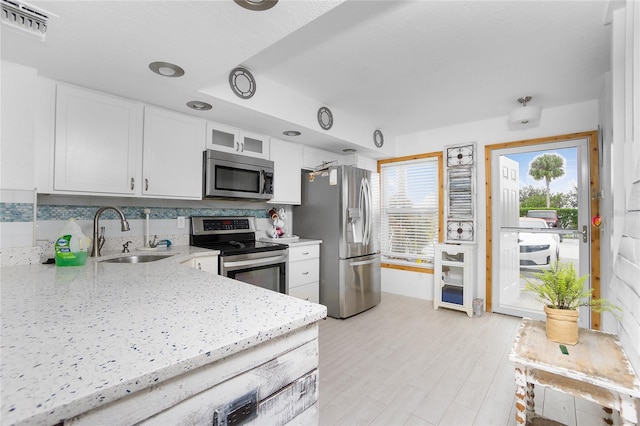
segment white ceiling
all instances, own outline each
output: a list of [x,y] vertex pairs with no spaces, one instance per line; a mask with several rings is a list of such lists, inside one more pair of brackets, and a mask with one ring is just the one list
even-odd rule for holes
[[[51,19],[45,42],[2,26],[2,59],[35,67],[44,76],[229,123],[286,139],[280,132],[294,127],[304,133],[296,141],[338,151],[349,146],[374,157],[389,155],[374,149],[370,135],[376,128],[391,136],[507,115],[521,95],[533,95],[533,104],[548,108],[596,99],[601,91],[604,73],[609,69],[609,29],[604,23],[607,1],[385,1],[343,0],[325,1],[281,0],[273,9],[262,12],[246,11],[230,0],[207,1],[34,1],[29,3],[58,16]],[[260,97],[261,82],[272,82],[295,92],[312,103],[283,105],[283,99],[271,92],[256,101],[213,96],[205,89],[225,84],[229,72],[242,64],[257,77],[256,99]],[[358,129],[370,129],[370,133],[356,141],[341,133],[321,130],[315,121],[316,109],[324,104],[334,110],[334,123],[344,117]],[[186,69],[185,77],[170,79],[151,74],[147,65],[155,60],[175,63]],[[195,113],[184,105],[194,99],[207,101],[215,105],[211,111]]]

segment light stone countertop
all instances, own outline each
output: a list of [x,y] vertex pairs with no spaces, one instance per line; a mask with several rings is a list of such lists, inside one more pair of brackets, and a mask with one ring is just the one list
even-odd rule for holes
[[312,245],[321,244],[323,240],[313,239],[300,238],[293,241],[287,241],[286,239],[282,240],[282,239],[264,237],[259,240],[263,241],[276,243],[283,244],[294,247],[295,246],[299,246]]
[[[169,258],[149,263],[131,264],[98,263],[90,257],[82,267],[61,267],[40,264],[0,268],[2,333],[1,338],[2,424],[54,424],[132,393],[318,321],[326,316],[325,307],[179,264],[194,257],[217,254],[210,250],[185,246],[159,250],[156,254],[175,254]],[[150,254],[150,252],[134,252],[129,254]]]
[[321,244],[323,240],[311,239],[301,238],[297,241],[285,243],[283,243],[292,246],[299,246],[314,245]]

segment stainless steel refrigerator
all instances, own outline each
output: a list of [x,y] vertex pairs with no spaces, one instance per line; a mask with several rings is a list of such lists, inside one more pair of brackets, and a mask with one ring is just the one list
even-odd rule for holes
[[315,172],[304,172],[302,176],[302,204],[293,208],[293,232],[305,238],[321,239],[320,252],[320,303],[327,306],[329,316],[336,318],[347,318],[377,305],[381,300],[381,259],[378,233],[379,227],[378,174],[351,166],[338,166]]

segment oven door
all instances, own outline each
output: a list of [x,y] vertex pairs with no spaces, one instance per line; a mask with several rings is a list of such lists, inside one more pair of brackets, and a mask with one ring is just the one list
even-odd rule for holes
[[224,255],[220,257],[220,274],[233,279],[285,294],[288,293],[287,275],[288,263],[288,256],[287,251],[278,250],[277,251],[244,254],[236,255]]

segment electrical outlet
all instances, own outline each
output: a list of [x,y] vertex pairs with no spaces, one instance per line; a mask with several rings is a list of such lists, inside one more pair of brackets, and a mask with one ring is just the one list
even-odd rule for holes
[[182,229],[185,228],[185,217],[181,216],[177,217],[177,225],[178,229]]

